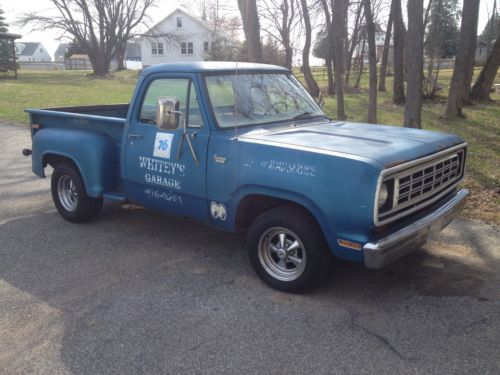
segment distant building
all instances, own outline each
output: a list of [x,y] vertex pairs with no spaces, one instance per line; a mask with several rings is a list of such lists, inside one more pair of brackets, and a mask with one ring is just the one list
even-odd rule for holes
[[481,41],[477,43],[475,53],[475,61],[478,63],[483,63],[486,61],[488,53],[488,46],[486,42]]
[[[65,60],[65,70],[93,70],[93,68],[89,56],[86,54],[73,54]],[[109,70],[112,71],[116,71],[117,67],[117,63],[115,59],[111,60]]]
[[205,59],[210,50],[213,39],[211,30],[205,22],[191,15],[182,8],[177,8],[160,22],[146,32],[144,37],[141,40],[141,53],[143,66],[147,66],[165,62],[203,60]]
[[128,41],[127,44],[125,54],[125,60],[128,61],[135,61],[140,62],[141,60],[141,42],[139,41]]
[[92,65],[88,56],[89,55],[83,54],[74,54],[68,57],[65,61],[65,66],[66,70],[92,70]]
[[[375,37],[376,55],[377,63],[381,62],[381,57],[383,53],[384,49],[386,32],[384,31],[378,23],[375,23]],[[355,48],[353,56],[355,58],[361,58],[361,54],[362,55],[364,63],[368,63],[368,59],[369,51],[368,42],[365,38],[364,47],[362,42],[358,43],[358,44]],[[359,33],[361,35],[365,34],[364,25],[362,25]],[[392,49],[393,45],[392,34],[391,39],[389,45],[389,51],[393,50]]]
[[16,53],[16,57],[19,62],[50,62],[51,58],[47,51],[41,42],[16,42],[15,45]]
[[65,56],[69,48],[70,44],[68,43],[60,43],[54,54],[54,62],[64,62],[65,60]]

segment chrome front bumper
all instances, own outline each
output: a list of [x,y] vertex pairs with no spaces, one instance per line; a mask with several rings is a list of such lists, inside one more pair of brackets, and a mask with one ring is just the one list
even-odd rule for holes
[[451,199],[433,212],[411,224],[388,236],[379,240],[375,243],[368,243],[363,246],[364,259],[364,263],[367,268],[376,269],[381,268],[390,263],[418,249],[426,243],[430,233],[436,233],[440,231],[450,223],[459,213],[465,205],[469,192],[467,189],[462,189]]

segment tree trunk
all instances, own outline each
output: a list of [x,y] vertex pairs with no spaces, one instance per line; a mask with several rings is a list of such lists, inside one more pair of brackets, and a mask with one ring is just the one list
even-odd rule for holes
[[335,95],[335,85],[333,75],[333,71],[332,66],[333,60],[331,56],[331,51],[327,51],[327,56],[325,62],[327,71],[328,85],[328,95]]
[[293,48],[291,44],[291,33],[292,23],[294,18],[295,12],[294,8],[295,4],[294,0],[282,0],[280,8],[281,26],[278,30],[281,36],[281,42],[283,46],[285,53],[285,66],[290,70],[292,70],[293,56]]
[[491,101],[490,93],[500,62],[500,34],[495,41],[486,61],[472,89],[471,94],[471,99],[478,101]]
[[335,87],[334,83],[332,67],[333,59],[334,37],[333,39],[334,31],[332,28],[332,24],[331,15],[329,7],[327,0],[321,0],[321,2],[325,16],[326,27],[327,31],[327,47],[325,63],[327,71],[328,81],[328,95],[335,95]]
[[117,46],[115,53],[115,57],[117,61],[117,71],[121,71],[126,69],[125,64],[126,42],[125,42],[123,46],[123,43],[118,43]]
[[260,28],[256,2],[254,1],[242,0],[238,0],[238,5],[242,19],[245,38],[247,43],[249,62],[263,62],[263,55],[260,37]]
[[293,53],[293,49],[289,44],[286,48],[285,46],[285,63],[287,69],[292,70]]
[[458,48],[453,74],[451,80],[445,117],[448,118],[460,117],[465,118],[462,108],[463,103],[470,91],[476,44],[476,38],[479,8],[479,0],[468,0],[463,2],[463,6],[461,26],[460,37]]
[[302,10],[305,29],[305,41],[302,55],[303,63],[303,67],[302,65],[304,75],[310,94],[315,97],[319,95],[319,88],[311,73],[309,62],[309,58],[312,36],[311,38],[312,31],[307,2],[306,0],[301,0]]
[[104,54],[96,53],[90,53],[88,54],[90,62],[93,68],[94,73],[100,76],[105,76],[109,73],[110,63],[111,59],[106,57]]
[[368,123],[377,123],[377,67],[376,56],[375,33],[375,27],[373,19],[370,0],[364,0],[365,14],[367,34],[368,43],[369,75],[369,89],[368,112]]
[[405,29],[403,21],[401,5],[401,0],[393,0],[392,5],[393,9],[394,21],[394,68],[393,91],[393,102],[396,104],[402,104],[405,102],[404,83],[404,51]]
[[333,16],[333,32],[332,34],[336,36],[334,39],[334,63],[335,83],[337,103],[337,120],[346,120],[344,104],[343,81],[344,81],[343,76],[344,69],[343,65],[344,59],[344,42],[344,33],[345,25],[344,23],[346,19],[348,7],[348,0],[335,0],[333,10],[332,8]]
[[404,127],[415,128],[422,128],[421,123],[422,92],[423,72],[423,39],[424,35],[423,24],[423,0],[408,0],[407,10],[408,18],[408,33],[406,43],[406,50],[405,58],[407,70],[407,92],[404,119]]
[[364,59],[366,40],[366,32],[365,32],[362,39],[361,40],[362,44],[361,55],[359,62],[360,66],[358,74],[354,88],[359,89],[361,77],[363,73],[364,69]]
[[389,15],[386,33],[385,37],[384,44],[383,52],[381,62],[379,82],[378,90],[381,92],[386,92],[385,80],[387,72],[387,65],[389,53],[391,37],[391,31],[393,23],[393,8],[392,6]]

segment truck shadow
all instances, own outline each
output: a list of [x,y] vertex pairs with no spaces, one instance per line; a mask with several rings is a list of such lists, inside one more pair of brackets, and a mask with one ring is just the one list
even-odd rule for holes
[[[304,315],[329,313],[340,321],[347,319],[345,309],[363,304],[370,308],[389,302],[395,304],[409,296],[418,295],[434,297],[465,296],[482,299],[481,291],[499,265],[498,260],[481,253],[473,254],[483,262],[460,261],[461,257],[450,257],[432,248],[413,255],[383,270],[370,272],[360,265],[337,261],[326,283],[310,295],[288,295],[274,291],[263,284],[253,272],[247,260],[244,237],[218,232],[197,223],[178,219],[131,207],[126,210],[115,204],[107,204],[99,219],[87,224],[76,225],[65,222],[55,212],[0,224],[0,278],[12,288],[20,291],[60,312],[64,321],[60,355],[65,367],[75,373],[159,373],[167,370],[180,372],[204,366],[207,352],[196,350],[203,346],[215,351],[225,349],[229,357],[236,338],[258,345],[262,336],[253,336],[253,327],[258,326],[263,330],[273,330],[281,319],[297,309],[305,309]],[[46,325],[39,321],[28,327],[15,327],[11,329],[33,330],[32,334],[23,331],[23,339],[16,338],[16,344],[27,350],[44,345],[38,330]],[[30,302],[26,312],[18,318],[37,322],[38,305]],[[298,327],[289,329],[307,329],[308,319],[296,322]],[[314,304],[323,306],[315,311],[306,310]],[[17,353],[3,357],[15,362]]]

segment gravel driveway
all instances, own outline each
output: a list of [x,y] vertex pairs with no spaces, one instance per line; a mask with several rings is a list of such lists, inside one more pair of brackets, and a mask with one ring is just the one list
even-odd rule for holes
[[77,225],[66,222],[55,212],[49,192],[49,179],[39,179],[31,173],[30,159],[21,156],[21,148],[31,146],[26,127],[0,124],[0,370],[1,374],[178,374],[243,374],[261,373],[320,374],[324,373],[383,374],[500,374],[500,228],[477,221],[461,220],[455,222],[423,250],[383,270],[370,271],[357,264],[337,261],[326,284],[310,295],[293,295],[277,292],[264,285],[251,270],[244,249],[244,238],[218,232],[193,222],[181,220],[136,207],[106,204],[102,214],[93,222]]

